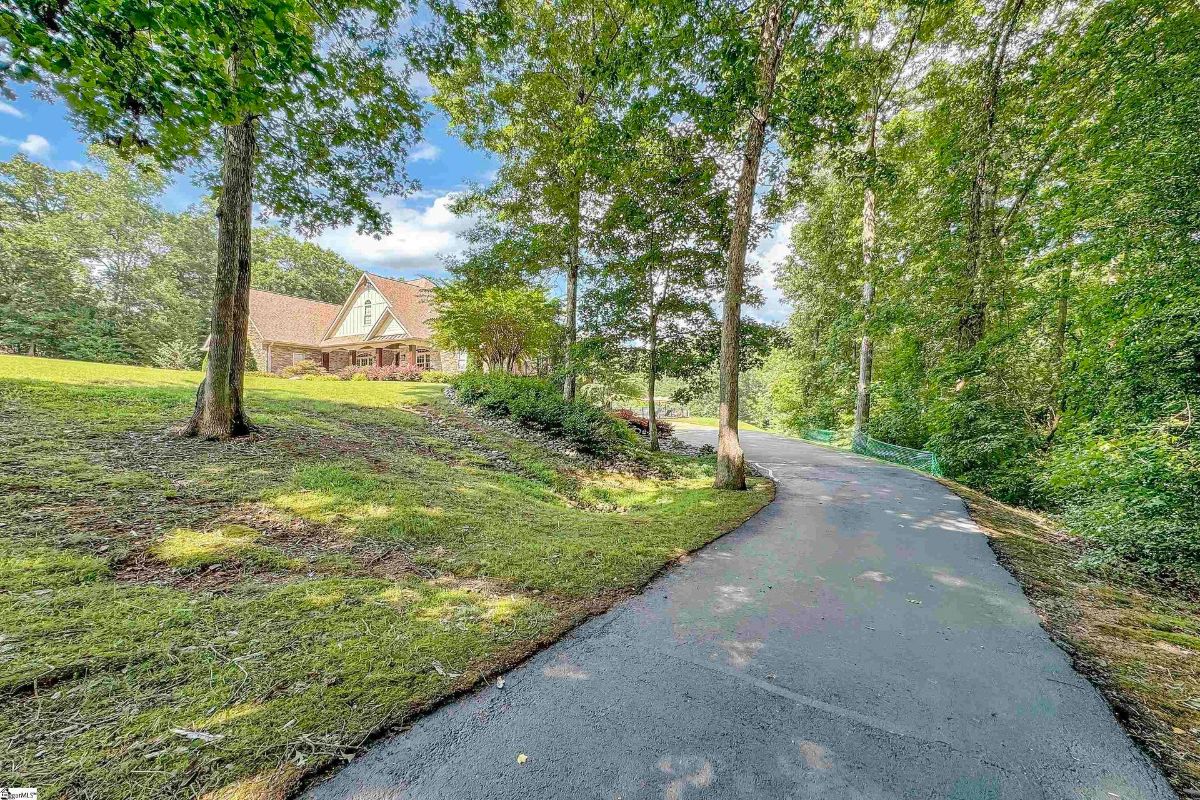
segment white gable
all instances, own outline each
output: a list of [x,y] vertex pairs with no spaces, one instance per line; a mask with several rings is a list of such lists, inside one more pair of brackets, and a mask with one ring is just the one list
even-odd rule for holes
[[396,335],[401,336],[407,336],[408,334],[407,330],[393,317],[389,314],[387,325],[379,335],[386,336]]
[[333,336],[365,335],[374,327],[386,310],[387,306],[381,294],[367,282],[355,299]]

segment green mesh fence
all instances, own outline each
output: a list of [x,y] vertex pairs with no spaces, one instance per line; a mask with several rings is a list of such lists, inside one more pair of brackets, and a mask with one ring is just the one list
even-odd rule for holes
[[851,448],[854,452],[911,467],[927,472],[939,477],[943,475],[937,456],[931,452],[904,447],[880,441],[860,433],[853,436]]
[[943,473],[936,455],[931,452],[904,447],[877,440],[863,434],[852,435],[848,432],[818,429],[807,429],[800,435],[806,439],[850,449],[854,452],[914,468],[941,477]]

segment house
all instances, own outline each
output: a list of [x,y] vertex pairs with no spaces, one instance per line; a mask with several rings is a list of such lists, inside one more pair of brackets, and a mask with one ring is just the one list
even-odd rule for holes
[[430,323],[437,315],[430,302],[429,291],[435,285],[425,278],[406,282],[365,272],[342,304],[332,304],[257,290],[250,291],[249,342],[259,370],[278,373],[287,366],[306,360],[317,362],[328,371],[335,371],[350,365],[414,365],[419,368],[457,372],[463,368],[465,360],[457,353],[439,350],[433,343]]

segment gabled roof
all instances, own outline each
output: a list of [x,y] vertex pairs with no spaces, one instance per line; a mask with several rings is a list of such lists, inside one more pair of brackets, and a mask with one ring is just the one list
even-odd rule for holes
[[434,335],[429,323],[437,315],[431,305],[430,290],[436,286],[431,281],[425,278],[409,281],[401,281],[369,273],[364,276],[372,283],[388,303],[392,314],[408,332],[411,338],[429,339]]
[[365,285],[370,285],[381,295],[387,305],[379,319],[391,315],[407,331],[407,335],[399,338],[430,339],[434,335],[429,323],[436,315],[430,303],[430,290],[436,286],[433,282],[424,278],[411,281],[402,281],[364,272],[353,289],[323,330],[320,342],[321,346],[329,346],[396,338],[396,336],[374,337],[375,329],[366,334],[357,334],[338,336],[333,335],[348,313]]
[[341,305],[304,299],[251,288],[249,302],[250,320],[264,341],[297,344],[315,347],[319,345],[327,328],[340,311]]

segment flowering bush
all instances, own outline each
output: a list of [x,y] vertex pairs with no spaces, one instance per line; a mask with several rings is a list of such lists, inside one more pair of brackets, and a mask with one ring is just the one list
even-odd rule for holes
[[361,366],[351,365],[338,370],[337,375],[342,380],[402,381],[414,382],[422,380],[424,371],[415,366],[405,365]]
[[[611,412],[611,416],[624,422],[632,429],[643,435],[649,436],[650,422],[647,417],[640,416],[628,409],[618,409]],[[668,437],[672,435],[674,430],[671,424],[661,419],[656,419],[656,426],[660,436]]]

